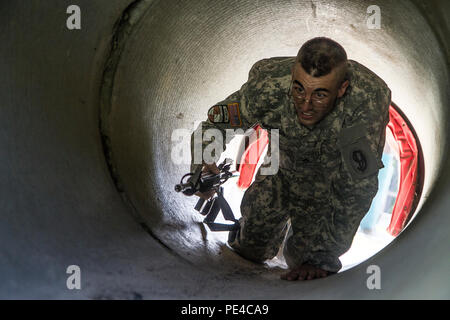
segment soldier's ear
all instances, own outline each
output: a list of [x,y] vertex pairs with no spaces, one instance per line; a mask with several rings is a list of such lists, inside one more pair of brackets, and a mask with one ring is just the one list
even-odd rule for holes
[[299,64],[299,63],[296,59],[295,62],[292,64],[291,69],[291,73],[293,79],[295,69]]
[[349,80],[345,80],[341,85],[338,90],[338,94],[337,97],[339,98],[343,96],[344,95],[349,84]]

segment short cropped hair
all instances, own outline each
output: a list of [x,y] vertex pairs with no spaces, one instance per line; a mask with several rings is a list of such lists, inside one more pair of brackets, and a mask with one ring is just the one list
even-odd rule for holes
[[329,74],[333,69],[338,68],[337,70],[339,85],[347,79],[347,55],[345,49],[340,44],[333,40],[325,37],[316,37],[303,44],[298,53],[296,61],[301,64],[302,68],[310,75],[314,77],[320,77]]

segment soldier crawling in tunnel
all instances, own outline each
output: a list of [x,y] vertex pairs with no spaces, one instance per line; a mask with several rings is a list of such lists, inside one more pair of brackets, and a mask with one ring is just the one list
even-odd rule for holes
[[[284,242],[283,253],[289,269],[281,278],[287,280],[307,280],[322,277],[338,272],[342,266],[339,257],[349,249],[360,222],[367,212],[378,189],[378,170],[384,166],[381,159],[385,141],[385,130],[389,120],[389,110],[391,91],[382,79],[358,62],[348,59],[343,46],[328,38],[321,37],[308,40],[300,49],[296,57],[274,57],[256,62],[250,70],[248,80],[240,89],[212,107],[208,113],[208,119],[200,124],[197,130],[218,129],[225,135],[225,129],[235,128],[250,129],[257,123],[269,131],[273,129],[279,129],[279,169],[274,175],[261,175],[261,169],[257,172],[254,183],[246,190],[241,205],[240,229],[229,233],[228,244],[239,255],[256,262],[263,262],[276,256]],[[203,171],[217,173],[216,163],[195,163],[191,164],[192,173],[199,166],[203,166]],[[214,196],[211,192],[196,195],[206,199]],[[209,144],[203,140],[201,151]],[[191,150],[195,149],[192,137]]]

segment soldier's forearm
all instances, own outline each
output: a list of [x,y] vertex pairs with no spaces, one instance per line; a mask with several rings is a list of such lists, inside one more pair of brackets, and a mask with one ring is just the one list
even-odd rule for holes
[[226,147],[226,143],[225,130],[206,121],[203,121],[191,135],[191,170],[196,168],[204,164],[209,164],[217,162]]

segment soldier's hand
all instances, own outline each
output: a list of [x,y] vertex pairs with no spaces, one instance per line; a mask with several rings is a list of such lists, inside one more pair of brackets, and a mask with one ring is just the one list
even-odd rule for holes
[[317,267],[307,264],[303,264],[303,265],[290,269],[290,271],[284,274],[279,277],[283,280],[293,281],[298,280],[310,280],[318,278],[322,278],[326,277],[332,273]]
[[[211,163],[213,164],[204,164],[202,171],[204,173],[218,174],[221,172],[220,171],[215,163]],[[195,193],[195,195],[205,200],[207,200],[214,196],[215,192],[215,190],[210,190],[208,191],[203,193],[199,192]]]
[[220,172],[220,171],[215,163],[211,163],[213,164],[204,164],[202,171],[202,172],[206,173],[219,174]]

